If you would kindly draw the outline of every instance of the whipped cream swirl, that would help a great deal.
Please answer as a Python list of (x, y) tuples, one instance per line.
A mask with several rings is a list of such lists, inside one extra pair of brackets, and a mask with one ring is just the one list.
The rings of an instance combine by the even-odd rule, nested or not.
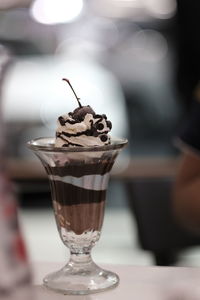
[(84, 106), (74, 110), (74, 112), (60, 116), (57, 122), (58, 126), (56, 132), (56, 138), (55, 147), (78, 147), (97, 146), (101, 146), (106, 145), (110, 143), (110, 137), (108, 134), (112, 127), (112, 123), (108, 120), (105, 114), (100, 115), (95, 113), (90, 106)]

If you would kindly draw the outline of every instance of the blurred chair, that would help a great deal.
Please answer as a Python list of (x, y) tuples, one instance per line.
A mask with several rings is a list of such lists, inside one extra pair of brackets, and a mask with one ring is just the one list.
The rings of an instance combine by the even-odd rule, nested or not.
[(171, 194), (173, 183), (173, 178), (169, 177), (159, 178), (140, 178), (127, 181), (126, 185), (128, 194), (128, 198), (131, 211), (136, 220), (138, 235), (138, 239), (142, 249), (151, 251), (154, 257), (156, 265), (161, 265), (165, 266), (170, 265), (174, 265), (178, 260), (179, 253), (185, 248), (196, 245), (200, 245), (200, 237), (187, 231), (179, 226), (173, 216), (171, 205)]

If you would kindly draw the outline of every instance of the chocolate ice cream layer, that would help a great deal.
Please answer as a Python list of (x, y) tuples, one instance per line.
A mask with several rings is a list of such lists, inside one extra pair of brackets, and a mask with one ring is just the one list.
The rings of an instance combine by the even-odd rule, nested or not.
[(79, 235), (85, 232), (92, 231), (101, 231), (103, 220), (104, 215), (105, 201), (102, 201), (98, 203), (92, 203), (76, 204), (68, 206), (69, 205), (58, 205), (60, 204), (54, 200), (54, 209), (58, 228), (60, 232), (63, 227), (67, 232), (71, 231)]

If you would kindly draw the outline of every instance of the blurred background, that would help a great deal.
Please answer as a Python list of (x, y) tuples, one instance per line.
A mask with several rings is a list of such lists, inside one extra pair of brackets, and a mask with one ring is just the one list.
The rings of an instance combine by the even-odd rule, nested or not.
[(117, 263), (143, 265), (196, 265), (200, 265), (199, 238), (186, 231), (174, 220), (171, 208), (171, 192), (180, 154), (172, 142), (187, 111), (188, 106), (177, 87), (178, 51), (177, 20), (177, 2), (173, 0), (52, 0), (0, 0), (0, 62), (5, 54), (10, 58), (5, 73), (0, 63), (2, 82), (1, 97), (7, 144), (6, 150), (9, 174), (15, 184), (20, 207), (19, 214), (31, 261), (58, 261), (63, 262), (66, 258), (68, 251), (62, 244), (57, 232), (51, 206), (48, 181), (40, 163), (26, 147), (26, 141), (41, 136), (51, 136), (55, 134), (56, 120), (59, 115), (72, 110), (76, 107), (76, 101), (69, 88), (61, 79), (65, 77), (70, 79), (83, 105), (91, 105), (97, 113), (105, 113), (113, 123), (112, 135), (129, 138), (129, 146), (121, 155), (112, 173), (107, 199), (107, 206), (101, 240), (94, 248), (95, 260), (104, 263)]

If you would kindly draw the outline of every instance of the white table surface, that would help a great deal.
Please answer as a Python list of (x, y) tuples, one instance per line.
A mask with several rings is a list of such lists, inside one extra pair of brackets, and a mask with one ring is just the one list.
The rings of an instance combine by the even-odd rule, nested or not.
[(56, 270), (61, 267), (60, 265), (51, 263), (38, 263), (33, 265), (34, 280), (34, 284), (31, 291), (23, 297), (19, 295), (19, 297), (16, 296), (12, 299), (29, 300), (87, 300), (132, 300), (196, 300), (200, 299), (200, 268), (169, 267), (157, 267), (114, 265), (104, 265), (103, 267), (116, 272), (120, 277), (120, 282), (119, 286), (111, 290), (104, 292), (82, 296), (76, 296), (60, 295), (49, 290), (42, 286), (42, 278), (48, 273)]

